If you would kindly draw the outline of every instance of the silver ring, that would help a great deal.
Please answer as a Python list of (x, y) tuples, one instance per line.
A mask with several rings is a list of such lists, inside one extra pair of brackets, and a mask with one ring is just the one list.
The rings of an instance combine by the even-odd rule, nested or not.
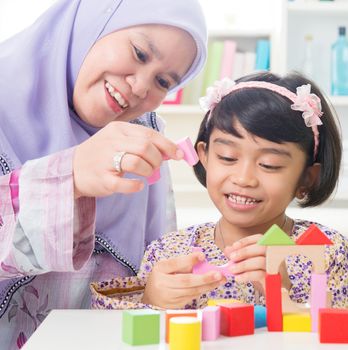
[(123, 151), (119, 151), (121, 152), (116, 152), (113, 157), (113, 165), (115, 170), (120, 173), (122, 172), (122, 169), (121, 164), (123, 156), (127, 153)]

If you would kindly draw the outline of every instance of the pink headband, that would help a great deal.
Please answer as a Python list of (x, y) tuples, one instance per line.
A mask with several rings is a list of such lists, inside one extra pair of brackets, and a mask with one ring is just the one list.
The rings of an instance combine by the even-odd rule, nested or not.
[(257, 81), (241, 82), (237, 84), (232, 80), (228, 78), (223, 79), (215, 82), (213, 86), (207, 89), (207, 95), (199, 100), (200, 105), (205, 112), (211, 111), (206, 122), (208, 123), (211, 117), (213, 109), (221, 100), (224, 97), (231, 92), (246, 88), (261, 88), (273, 91), (287, 98), (293, 102), (291, 109), (303, 112), (302, 116), (307, 127), (311, 127), (314, 135), (314, 160), (316, 159), (319, 143), (319, 135), (318, 126), (323, 124), (320, 118), (323, 114), (321, 107), (321, 101), (318, 96), (310, 92), (311, 88), (310, 83), (296, 88), (296, 94), (284, 87), (272, 83), (261, 81)]

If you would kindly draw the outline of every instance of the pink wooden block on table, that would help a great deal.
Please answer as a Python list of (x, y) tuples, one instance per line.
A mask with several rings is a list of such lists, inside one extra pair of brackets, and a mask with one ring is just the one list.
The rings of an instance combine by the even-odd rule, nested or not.
[(203, 312), (202, 317), (202, 340), (205, 341), (211, 341), (215, 340), (219, 337), (220, 333), (220, 307), (216, 306), (207, 306), (201, 311)]
[[(231, 261), (223, 265), (217, 266), (218, 265), (213, 265), (207, 262), (208, 261), (204, 261), (199, 263), (193, 266), (192, 274), (204, 274), (208, 272), (213, 271), (219, 272), (225, 276), (226, 277), (235, 275), (229, 269), (234, 263)], [(198, 252), (202, 251), (202, 249), (198, 247), (193, 247), (193, 252)]]
[(311, 295), (310, 299), (311, 315), (311, 328), (312, 332), (318, 332), (318, 327), (319, 309), (327, 307), (327, 278), (326, 274), (320, 274), (312, 273), (311, 278)]

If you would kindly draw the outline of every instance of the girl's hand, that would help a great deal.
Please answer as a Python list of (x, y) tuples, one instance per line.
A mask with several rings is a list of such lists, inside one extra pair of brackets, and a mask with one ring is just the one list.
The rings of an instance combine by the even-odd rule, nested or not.
[(261, 292), (264, 291), (266, 271), (266, 247), (257, 244), (258, 240), (263, 236), (260, 233), (243, 238), (236, 242), (231, 246), (225, 248), (224, 253), (229, 258), (236, 263), (231, 267), (231, 271), (235, 276), (235, 280), (240, 283), (244, 283), (248, 281), (256, 282), (256, 285)]
[(192, 274), (192, 269), (195, 264), (205, 260), (204, 254), (200, 252), (196, 252), (185, 256), (181, 256), (160, 261), (154, 265), (153, 269), (148, 278), (142, 302), (148, 304), (156, 305), (162, 308), (174, 309), (183, 307), (194, 299), (198, 298), (203, 294), (208, 292), (216, 288), (223, 283), (225, 283), (225, 279), (221, 273), (217, 272), (210, 272), (203, 275)]
[[(124, 172), (127, 172), (147, 177), (151, 175), (155, 169), (159, 168), (163, 160), (164, 155), (170, 158), (180, 160), (183, 156), (183, 152), (178, 148), (176, 144), (166, 138), (158, 132), (146, 127), (125, 122), (111, 122), (87, 140), (76, 147), (73, 163), (73, 168), (75, 199), (83, 196), (98, 197), (110, 195), (116, 192), (123, 193), (130, 193), (142, 190), (143, 186), (143, 182), (138, 179), (127, 179), (122, 177)], [(126, 152), (122, 159), (122, 173), (118, 173), (115, 169), (113, 163), (113, 158), (116, 152)]]

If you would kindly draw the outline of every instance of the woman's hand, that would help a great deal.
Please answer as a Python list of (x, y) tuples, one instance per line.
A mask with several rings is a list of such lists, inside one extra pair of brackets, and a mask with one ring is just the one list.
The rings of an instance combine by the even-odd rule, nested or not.
[(244, 283), (249, 281), (256, 282), (255, 286), (263, 293), (264, 292), (266, 271), (266, 247), (256, 244), (262, 236), (261, 234), (256, 234), (241, 239), (233, 244), (234, 245), (225, 248), (224, 253), (229, 258), (235, 263), (231, 268), (231, 272), (235, 275), (235, 280), (240, 283)]
[[(127, 179), (122, 177), (124, 172), (127, 172), (147, 177), (151, 175), (155, 169), (159, 168), (163, 160), (164, 156), (178, 160), (183, 157), (183, 152), (178, 148), (176, 144), (166, 138), (158, 132), (146, 127), (125, 122), (111, 122), (98, 132), (87, 140), (76, 147), (74, 156), (73, 167), (75, 198), (83, 196), (98, 197), (110, 195), (116, 192), (125, 193), (130, 193), (140, 191), (143, 187), (143, 182), (138, 179)], [(121, 161), (122, 172), (118, 173), (115, 169), (113, 163), (113, 158), (116, 152), (122, 152), (126, 152)]]
[(203, 294), (208, 292), (216, 288), (223, 283), (225, 283), (225, 279), (221, 273), (217, 272), (210, 272), (203, 275), (192, 274), (192, 267), (196, 264), (205, 260), (204, 254), (200, 252), (196, 252), (185, 256), (181, 256), (160, 261), (154, 265), (153, 269), (148, 278), (142, 302), (148, 304), (155, 305), (164, 308), (174, 309), (183, 307), (194, 299), (198, 298)]

